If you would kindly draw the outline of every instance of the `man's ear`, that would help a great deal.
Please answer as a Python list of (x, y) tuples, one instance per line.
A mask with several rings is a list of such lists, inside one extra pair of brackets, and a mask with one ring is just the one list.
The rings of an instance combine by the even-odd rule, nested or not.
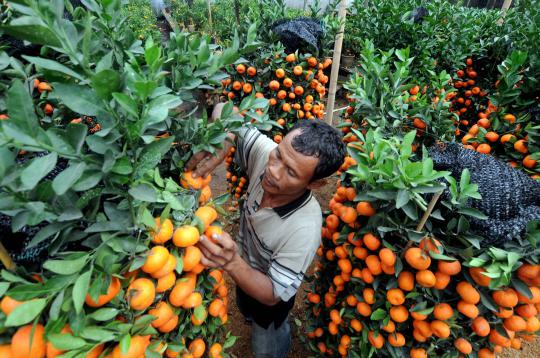
[(327, 185), (328, 182), (326, 178), (321, 178), (323, 179), (318, 179), (309, 183), (307, 188), (311, 190), (316, 190), (321, 188), (326, 185)]

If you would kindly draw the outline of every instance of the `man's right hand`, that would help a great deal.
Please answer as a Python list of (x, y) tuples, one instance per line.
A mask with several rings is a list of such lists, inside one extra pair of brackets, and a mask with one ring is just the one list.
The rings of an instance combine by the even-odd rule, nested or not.
[(193, 155), (187, 163), (185, 167), (186, 171), (193, 171), (193, 178), (201, 177), (205, 178), (207, 175), (211, 174), (216, 167), (224, 160), (228, 151), (228, 146), (224, 146), (224, 148), (216, 151), (216, 155), (205, 151), (199, 152)]

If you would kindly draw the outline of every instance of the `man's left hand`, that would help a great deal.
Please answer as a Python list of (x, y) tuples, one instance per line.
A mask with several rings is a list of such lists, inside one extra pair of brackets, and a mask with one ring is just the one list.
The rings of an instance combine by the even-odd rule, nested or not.
[(201, 249), (203, 256), (200, 261), (204, 266), (214, 268), (222, 268), (227, 271), (238, 255), (236, 244), (229, 234), (224, 232), (220, 235), (214, 234), (212, 239), (202, 235), (199, 241), (199, 248)]

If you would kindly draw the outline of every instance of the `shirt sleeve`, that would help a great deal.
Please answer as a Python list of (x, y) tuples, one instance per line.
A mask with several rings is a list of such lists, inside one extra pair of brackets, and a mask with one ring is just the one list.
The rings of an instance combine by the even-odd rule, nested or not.
[(321, 240), (320, 230), (305, 227), (298, 230), (289, 238), (280, 250), (274, 253), (269, 268), (268, 274), (273, 284), (274, 297), (280, 297), (282, 301), (287, 301), (295, 295), (303, 280), (305, 273), (311, 264)]
[(257, 164), (261, 160), (265, 160), (268, 154), (276, 145), (272, 140), (261, 133), (260, 131), (253, 127), (245, 127), (240, 130), (237, 139), (237, 148), (235, 157), (235, 161), (246, 174), (247, 172), (248, 178), (251, 178), (253, 172)]

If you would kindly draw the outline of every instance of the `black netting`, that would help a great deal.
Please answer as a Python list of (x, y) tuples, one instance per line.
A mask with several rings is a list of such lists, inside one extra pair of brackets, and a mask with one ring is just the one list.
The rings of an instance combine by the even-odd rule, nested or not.
[(540, 220), (540, 184), (521, 171), (513, 168), (506, 163), (492, 156), (483, 154), (467, 149), (456, 143), (445, 143), (429, 147), (429, 153), (434, 162), (434, 167), (438, 170), (449, 170), (455, 178), (459, 179), (464, 169), (469, 169), (472, 183), (478, 184), (478, 190), (482, 197), (482, 200), (471, 200), (470, 207), (480, 210), (489, 217), (485, 220), (471, 218), (471, 229), (476, 233), (484, 237), (487, 244), (499, 246), (506, 241), (524, 234), (529, 222), (535, 220)]
[(293, 53), (298, 50), (301, 52), (318, 52), (320, 43), (323, 36), (323, 27), (320, 21), (312, 18), (302, 17), (290, 20), (282, 20), (272, 24), (271, 28), (279, 37), (286, 49), (287, 53)]
[(412, 10), (410, 17), (410, 19), (412, 19), (414, 23), (418, 23), (422, 22), (423, 18), (429, 15), (429, 12), (425, 7), (421, 6)]

